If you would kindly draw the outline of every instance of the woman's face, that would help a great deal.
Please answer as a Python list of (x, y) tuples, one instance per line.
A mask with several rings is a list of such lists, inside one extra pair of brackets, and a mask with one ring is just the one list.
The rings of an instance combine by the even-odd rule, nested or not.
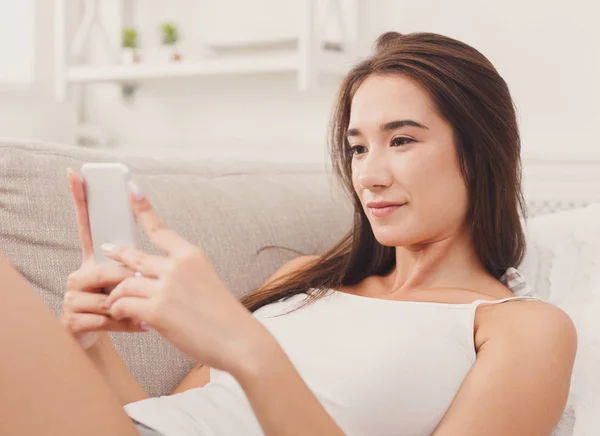
[[(465, 183), (460, 172), (451, 125), (439, 115), (429, 95), (410, 79), (400, 75), (370, 75), (360, 86), (352, 99), (348, 135), (349, 146), (352, 154), (352, 173), (353, 185), (371, 225), (376, 239), (384, 246), (408, 246), (439, 241), (455, 234), (462, 229), (468, 207), (468, 195)], [(404, 203), (403, 206), (390, 209), (390, 213), (380, 216), (366, 205), (370, 202), (385, 202)]]

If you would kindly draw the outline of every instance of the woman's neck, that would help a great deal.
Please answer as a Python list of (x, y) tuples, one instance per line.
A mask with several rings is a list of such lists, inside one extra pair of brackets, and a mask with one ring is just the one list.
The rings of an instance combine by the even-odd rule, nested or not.
[(408, 293), (415, 290), (422, 290), (446, 288), (470, 288), (483, 280), (494, 279), (485, 269), (477, 256), (469, 234), (463, 232), (439, 239), (433, 242), (416, 246), (404, 246), (396, 247), (396, 266), (390, 273), (383, 277), (383, 285), (386, 293)]

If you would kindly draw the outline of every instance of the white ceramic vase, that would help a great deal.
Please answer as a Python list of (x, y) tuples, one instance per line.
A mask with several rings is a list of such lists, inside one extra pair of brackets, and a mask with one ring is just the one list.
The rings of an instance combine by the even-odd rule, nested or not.
[(181, 59), (181, 55), (176, 45), (170, 45), (164, 44), (160, 46), (160, 58), (161, 62), (168, 63), (173, 62), (177, 62)]
[(128, 65), (137, 63), (140, 59), (135, 48), (122, 48), (121, 51), (121, 59), (122, 63)]

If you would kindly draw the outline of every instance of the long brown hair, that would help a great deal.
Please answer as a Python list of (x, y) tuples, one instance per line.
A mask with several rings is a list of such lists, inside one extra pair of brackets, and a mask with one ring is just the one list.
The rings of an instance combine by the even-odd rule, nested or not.
[(384, 246), (376, 240), (352, 183), (351, 162), (346, 135), (349, 122), (352, 98), (360, 85), (369, 75), (403, 75), (415, 81), (430, 95), (440, 113), (453, 127), (460, 169), (466, 184), (470, 200), (466, 219), (472, 233), (476, 253), (487, 271), (498, 279), (508, 267), (516, 266), (521, 262), (525, 248), (525, 239), (520, 217), (526, 218), (526, 207), (521, 188), (520, 138), (514, 105), (507, 85), (487, 58), (471, 46), (451, 38), (433, 33), (413, 33), (404, 35), (394, 32), (388, 32), (381, 35), (375, 43), (375, 53), (352, 68), (341, 83), (331, 118), (329, 137), (329, 150), (334, 174), (353, 201), (354, 217), (352, 229), (327, 252), (297, 270), (259, 288), (242, 297), (241, 302), (251, 311), (273, 302), (304, 292), (310, 295), (309, 303), (323, 296), (330, 289), (353, 285), (372, 275), (386, 275), (395, 265), (395, 247)]

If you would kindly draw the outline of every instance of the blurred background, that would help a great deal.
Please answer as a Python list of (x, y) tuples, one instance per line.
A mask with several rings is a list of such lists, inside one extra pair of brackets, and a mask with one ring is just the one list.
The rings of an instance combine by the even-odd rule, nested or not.
[(445, 34), (471, 44), (489, 58), (508, 83), (518, 108), (525, 156), (551, 158), (600, 156), (595, 140), (600, 118), (600, 51), (598, 47), (598, 3), (588, 0), (451, 0), (83, 0), (0, 0), (0, 136), (51, 141), (153, 156), (185, 155), (223, 159), (302, 161), (326, 161), (326, 131), (332, 104), (338, 84), (349, 66), (368, 54), (375, 39), (382, 31), (427, 31)]

